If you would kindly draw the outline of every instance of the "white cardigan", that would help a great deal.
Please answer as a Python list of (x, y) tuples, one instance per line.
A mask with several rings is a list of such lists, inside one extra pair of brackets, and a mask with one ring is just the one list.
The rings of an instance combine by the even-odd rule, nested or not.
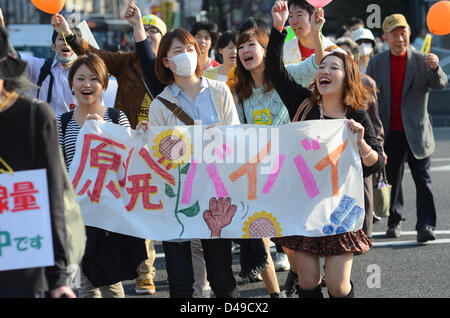
[[(224, 83), (218, 81), (205, 78), (208, 84), (211, 97), (214, 106), (215, 106), (220, 125), (239, 125), (240, 123), (234, 100), (229, 87)], [(153, 126), (181, 126), (185, 124), (176, 117), (162, 102), (155, 98), (150, 106), (149, 113), (149, 123)], [(171, 93), (169, 86), (167, 86), (159, 96), (179, 106), (178, 100)], [(196, 117), (191, 119), (196, 120)]]
[[(284, 44), (283, 51), (283, 61), (285, 65), (288, 65), (300, 63), (302, 60), (302, 56), (298, 44), (298, 38), (294, 37), (288, 42)], [(346, 54), (346, 52), (340, 48), (328, 38), (322, 35), (322, 41), (324, 50), (330, 52), (337, 51)]]

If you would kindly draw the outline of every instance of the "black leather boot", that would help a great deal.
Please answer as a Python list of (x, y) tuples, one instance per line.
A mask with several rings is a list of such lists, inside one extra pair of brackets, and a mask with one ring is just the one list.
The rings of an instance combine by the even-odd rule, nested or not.
[[(355, 298), (354, 291), (353, 283), (350, 281), (351, 286), (351, 290), (350, 290), (349, 294), (341, 298)], [(333, 296), (332, 296), (330, 292), (328, 290), (329, 297), (332, 298), (337, 298)]]
[(315, 288), (311, 290), (304, 290), (299, 287), (301, 286), (298, 286), (298, 290), (297, 288), (299, 298), (311, 298), (309, 299), (318, 298), (323, 298), (323, 295), (321, 289), (321, 285), (320, 285)]

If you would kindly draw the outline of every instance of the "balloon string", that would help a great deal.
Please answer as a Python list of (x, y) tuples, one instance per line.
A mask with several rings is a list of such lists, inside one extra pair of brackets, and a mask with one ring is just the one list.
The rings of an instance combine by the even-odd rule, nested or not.
[(61, 33), (63, 38), (66, 45), (67, 46), (69, 46), (69, 44), (68, 44), (64, 33), (61, 26), (60, 27)]
[(320, 28), (319, 30), (321, 43), (322, 49), (324, 49), (323, 38), (323, 32), (322, 34), (323, 25), (325, 24), (321, 23), (320, 24)]

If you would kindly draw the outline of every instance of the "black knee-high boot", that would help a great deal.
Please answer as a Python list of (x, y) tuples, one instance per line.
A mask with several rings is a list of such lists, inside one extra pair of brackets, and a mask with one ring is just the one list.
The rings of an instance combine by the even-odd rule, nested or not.
[(297, 287), (298, 297), (301, 298), (311, 298), (309, 299), (316, 298), (323, 298), (323, 295), (321, 289), (321, 284), (315, 288), (311, 290), (304, 290), (298, 286)]
[[(354, 291), (353, 283), (350, 281), (351, 286), (351, 290), (350, 290), (349, 294), (341, 298), (355, 298)], [(332, 296), (330, 292), (328, 290), (329, 297), (332, 298), (337, 298), (333, 296)]]

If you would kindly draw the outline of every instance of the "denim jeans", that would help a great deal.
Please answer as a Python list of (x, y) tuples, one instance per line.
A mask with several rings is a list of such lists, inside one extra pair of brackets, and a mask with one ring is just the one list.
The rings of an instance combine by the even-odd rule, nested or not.
[[(235, 298), (239, 297), (239, 293), (237, 289), (237, 284), (232, 271), (231, 240), (225, 239), (212, 239), (208, 240), (201, 240), (207, 272), (207, 278), (216, 297), (219, 298)], [(173, 298), (191, 298), (193, 294), (194, 277), (193, 272), (190, 241), (182, 242), (170, 242), (164, 241), (163, 245), (165, 256), (167, 273), (169, 282), (170, 296)]]

